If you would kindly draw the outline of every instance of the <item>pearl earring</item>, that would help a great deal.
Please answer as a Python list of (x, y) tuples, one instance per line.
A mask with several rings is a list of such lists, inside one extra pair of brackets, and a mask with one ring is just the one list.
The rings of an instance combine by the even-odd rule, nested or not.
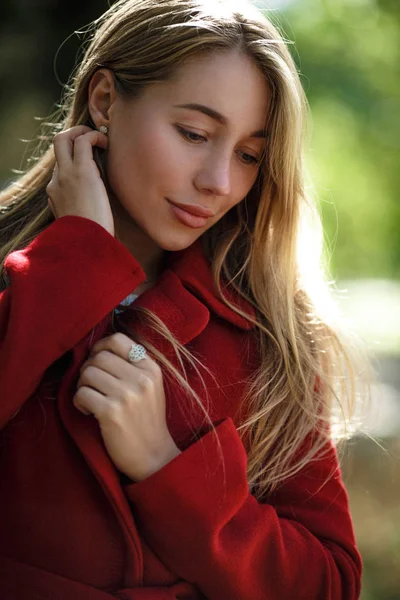
[(108, 127), (104, 125), (102, 125), (99, 127), (99, 131), (104, 134), (107, 135), (108, 131)]

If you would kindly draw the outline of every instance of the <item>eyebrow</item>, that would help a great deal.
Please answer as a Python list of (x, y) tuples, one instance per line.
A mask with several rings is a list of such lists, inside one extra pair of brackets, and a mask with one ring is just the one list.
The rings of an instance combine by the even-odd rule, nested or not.
[[(227, 118), (215, 110), (207, 106), (201, 104), (193, 103), (174, 105), (175, 107), (180, 108), (184, 108), (201, 112), (206, 115), (210, 117), (216, 121), (220, 124), (227, 126), (229, 122)], [(266, 134), (264, 130), (259, 130), (252, 133), (249, 137), (254, 138), (266, 138)]]

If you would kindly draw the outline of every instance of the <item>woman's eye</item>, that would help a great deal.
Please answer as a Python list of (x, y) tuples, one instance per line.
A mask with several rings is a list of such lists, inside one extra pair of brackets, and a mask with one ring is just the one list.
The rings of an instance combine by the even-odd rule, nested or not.
[[(207, 138), (178, 126), (177, 127), (178, 131), (187, 139), (190, 141), (195, 142), (202, 140), (207, 141)], [(247, 165), (252, 166), (259, 163), (259, 159), (247, 153), (241, 152), (242, 156), (245, 157), (244, 162)]]
[[(204, 140), (206, 141), (207, 139), (205, 137), (185, 129), (181, 127), (177, 127), (177, 128), (185, 138), (189, 139), (191, 141), (199, 141), (199, 139)], [(194, 139), (188, 136), (193, 136), (198, 139)]]
[(253, 156), (246, 153), (242, 153), (242, 155), (245, 157), (247, 157), (247, 160), (244, 162), (247, 162), (247, 164), (258, 164), (259, 160), (258, 158)]

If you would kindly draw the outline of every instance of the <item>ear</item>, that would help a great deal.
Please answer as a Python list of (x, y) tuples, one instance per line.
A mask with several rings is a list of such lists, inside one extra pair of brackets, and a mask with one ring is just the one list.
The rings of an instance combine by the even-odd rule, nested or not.
[(91, 78), (88, 89), (88, 107), (91, 118), (96, 127), (109, 124), (110, 116), (110, 110), (117, 97), (114, 79), (112, 72), (108, 69), (103, 68), (96, 71)]

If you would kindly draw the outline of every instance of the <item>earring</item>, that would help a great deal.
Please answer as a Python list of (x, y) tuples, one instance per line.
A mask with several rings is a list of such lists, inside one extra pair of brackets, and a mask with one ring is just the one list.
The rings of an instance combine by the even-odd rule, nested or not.
[(104, 134), (107, 135), (108, 131), (108, 127), (104, 125), (102, 125), (99, 127), (99, 131)]

